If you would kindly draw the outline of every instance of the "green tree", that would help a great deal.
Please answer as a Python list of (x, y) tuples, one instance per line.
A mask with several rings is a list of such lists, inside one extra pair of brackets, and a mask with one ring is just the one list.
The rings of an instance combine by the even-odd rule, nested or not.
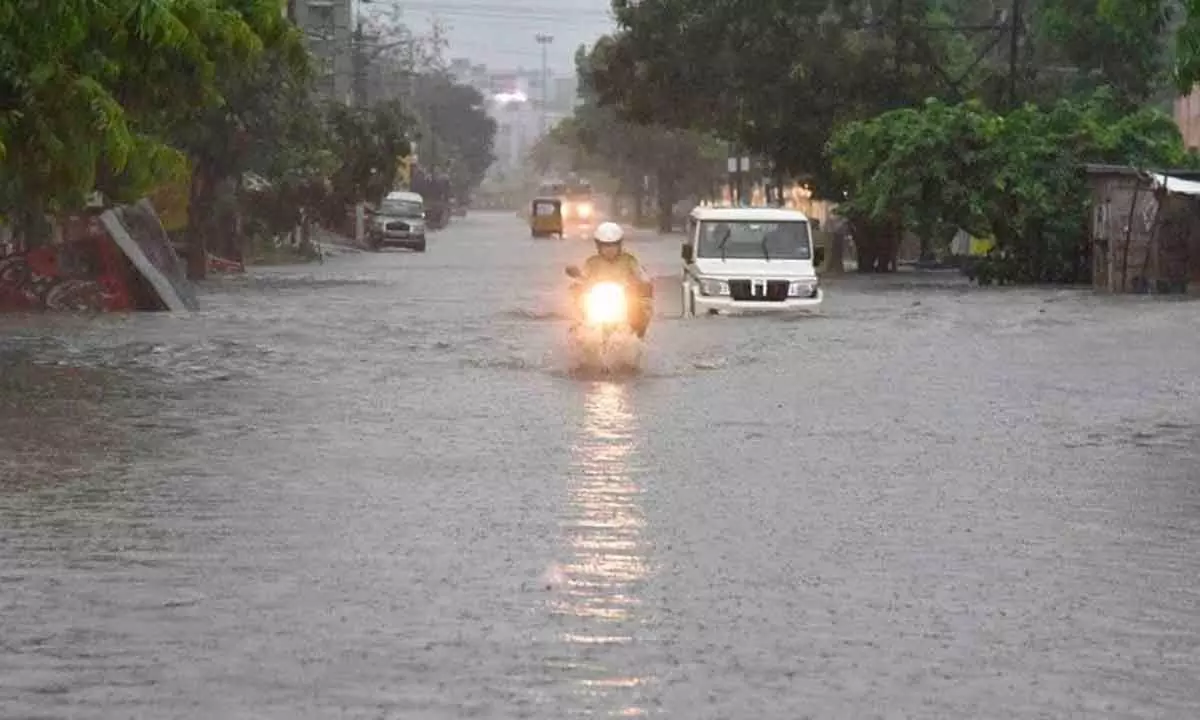
[(617, 108), (625, 119), (711, 132), (737, 143), (747, 153), (768, 157), (781, 174), (810, 181), (821, 196), (834, 197), (841, 195), (822, 149), (833, 128), (842, 122), (869, 116), (881, 110), (904, 106), (943, 90), (945, 82), (930, 65), (948, 63), (941, 35), (923, 29), (929, 11), (924, 3), (896, 3), (881, 17), (870, 16), (867, 4), (848, 2), (734, 0), (716, 5), (698, 0), (666, 0), (653, 3), (615, 3), (622, 31), (598, 45), (587, 74), (600, 104)]
[(184, 171), (183, 155), (157, 132), (166, 114), (189, 115), (219, 103), (217, 56), (244, 59), (258, 51), (260, 43), (245, 16), (201, 0), (177, 0), (168, 3), (145, 0), (115, 0), (105, 3), (65, 0), (53, 3), (0, 3), (0, 212), (16, 225), (17, 232), (35, 239), (43, 216), (80, 208), (99, 185), (113, 198), (137, 197), (155, 184)]
[(351, 207), (360, 202), (379, 202), (394, 186), (401, 159), (408, 156), (413, 119), (397, 100), (370, 108), (357, 108), (339, 105), (331, 106), (329, 112), (330, 145), (335, 150), (339, 163), (331, 177), (332, 195), (326, 218), (328, 222), (337, 223)]
[(421, 157), (428, 160), (435, 170), (444, 171), (449, 177), (453, 194), (464, 200), (482, 181), (487, 170), (494, 160), (493, 149), (497, 129), (495, 121), (487, 114), (482, 94), (475, 88), (455, 82), (447, 73), (435, 72), (418, 76), (413, 108), (422, 121)]
[(1183, 94), (1189, 94), (1200, 80), (1200, 0), (1184, 0), (1181, 4), (1181, 18), (1174, 36), (1175, 71), (1173, 79), (1177, 90)]
[[(1087, 191), (1080, 167), (1086, 162), (1132, 164), (1139, 166), (1178, 166), (1193, 163), (1172, 120), (1155, 108), (1126, 114), (1113, 92), (1101, 92), (1084, 102), (1066, 99), (1045, 110), (1029, 104), (1006, 114), (995, 113), (977, 102), (949, 105), (933, 99), (917, 109), (902, 109), (842, 127), (827, 148), (851, 189), (850, 198), (838, 210), (863, 229), (895, 235), (908, 231), (931, 239), (960, 227), (977, 235), (994, 237), (997, 251), (987, 265), (987, 277), (1007, 282), (1074, 282), (1082, 279), (1087, 265)], [(862, 269), (881, 269), (878, 258), (859, 256)]]
[(657, 122), (640, 123), (625, 119), (615, 108), (600, 106), (595, 86), (593, 68), (596, 63), (604, 63), (612, 45), (603, 39), (589, 52), (583, 47), (577, 52), (576, 63), (580, 81), (580, 103), (570, 121), (557, 128), (554, 136), (558, 141), (574, 150), (574, 169), (603, 174), (614, 179), (619, 193), (634, 198), (635, 222), (642, 222), (647, 178), (657, 204), (657, 225), (662, 232), (671, 230), (673, 210), (678, 201), (690, 194), (707, 193), (717, 176), (725, 152), (710, 134)]
[[(1099, 87), (1112, 86), (1118, 100), (1130, 109), (1160, 95), (1168, 62), (1169, 0), (1052, 0), (1034, 5), (1020, 17), (1016, 58), (1010, 58), (1012, 34), (1011, 2), (995, 0), (895, 0), (881, 4), (847, 0), (731, 0), (716, 4), (702, 0), (661, 0), (652, 3), (615, 0), (614, 9), (622, 30), (598, 44), (588, 73), (600, 105), (617, 108), (624, 119), (711, 131), (740, 145), (743, 151), (768, 157), (785, 174), (811, 182), (819, 196), (838, 199), (843, 191), (821, 149), (837, 125), (938, 97), (951, 103), (976, 98), (991, 108), (1009, 107), (1011, 84), (1015, 83), (1018, 100), (1048, 103), (1065, 96), (1085, 97)], [(1186, 62), (1188, 31), (1181, 31), (1181, 58)], [(1009, 59), (1016, 60), (1016, 77), (1012, 77)]]
[(1047, 48), (1044, 52), (1048, 63), (1066, 64), (1075, 90), (1087, 92), (1102, 86), (1113, 87), (1117, 101), (1130, 111), (1153, 99), (1169, 86), (1170, 39), (1169, 32), (1174, 4), (1171, 0), (1045, 0), (1036, 7), (1034, 18), (1035, 40)]
[(249, 51), (210, 51), (217, 100), (197, 111), (180, 104), (164, 104), (162, 113), (154, 119), (156, 127), (187, 153), (191, 172), (188, 235), (188, 267), (192, 278), (204, 277), (209, 249), (225, 256), (237, 256), (241, 250), (239, 196), (244, 174), (252, 169), (252, 160), (271, 151), (287, 152), (280, 142), (288, 139), (287, 127), (296, 122), (291, 116), (299, 100), (308, 97), (312, 79), (310, 62), (300, 30), (282, 16), (280, 0), (214, 0), (221, 13), (239, 19), (249, 34)]

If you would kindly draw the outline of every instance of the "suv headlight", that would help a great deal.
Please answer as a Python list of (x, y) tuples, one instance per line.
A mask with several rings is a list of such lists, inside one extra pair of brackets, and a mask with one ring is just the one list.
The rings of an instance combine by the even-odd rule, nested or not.
[(790, 297), (811, 298), (816, 296), (819, 285), (815, 279), (811, 281), (796, 281), (789, 283), (788, 293)]
[(728, 296), (730, 292), (728, 281), (706, 278), (699, 278), (699, 286), (702, 294), (708, 296)]

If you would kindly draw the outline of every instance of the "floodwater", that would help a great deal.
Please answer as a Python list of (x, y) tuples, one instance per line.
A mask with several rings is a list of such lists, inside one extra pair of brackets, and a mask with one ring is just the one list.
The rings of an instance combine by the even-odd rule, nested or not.
[[(952, 275), (840, 280), (830, 286), (826, 313), (815, 318), (674, 318), (666, 280), (643, 374), (611, 382), (578, 379), (565, 370), (562, 265), (585, 256), (586, 243), (531, 239), (514, 216), (474, 214), (431, 239), (429, 253), (356, 254), (209, 283), (195, 316), (0, 317), (0, 717), (94, 719), (494, 718), (659, 717), (683, 720), (785, 718), (1197, 718), (1200, 706), (1200, 304), (1100, 297), (1070, 290), (967, 290)], [(677, 243), (647, 236), (632, 247), (659, 275), (676, 270)]]

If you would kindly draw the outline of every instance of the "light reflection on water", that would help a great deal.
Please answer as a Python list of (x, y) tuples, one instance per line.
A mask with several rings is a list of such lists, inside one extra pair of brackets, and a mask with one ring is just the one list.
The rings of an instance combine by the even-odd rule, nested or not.
[(627, 658), (634, 650), (641, 626), (639, 588), (649, 573), (642, 534), (644, 519), (639, 503), (641, 489), (634, 480), (640, 469), (637, 420), (630, 405), (629, 388), (623, 384), (603, 382), (591, 385), (586, 398), (584, 422), (573, 450), (574, 465), (568, 490), (568, 507), (562, 524), (568, 555), (560, 570), (561, 584), (551, 608), (564, 629), (559, 638), (567, 647), (567, 654), (580, 661), (575, 667), (577, 688), (575, 695), (584, 710), (619, 717), (644, 716), (640, 692), (650, 678), (639, 676)]

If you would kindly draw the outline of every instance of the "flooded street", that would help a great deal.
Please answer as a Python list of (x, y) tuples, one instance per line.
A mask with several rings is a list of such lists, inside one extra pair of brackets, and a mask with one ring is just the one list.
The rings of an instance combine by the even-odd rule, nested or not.
[[(583, 241), (532, 240), (516, 216), (476, 213), (431, 238), (428, 254), (364, 253), (207, 283), (195, 316), (0, 317), (0, 718), (11, 719), (573, 718), (1200, 718), (1200, 304), (1105, 297), (1069, 290), (969, 290), (952, 275), (841, 279), (829, 286), (826, 310), (819, 318), (680, 318), (664, 279), (644, 374), (603, 383), (572, 378), (564, 361), (563, 266), (591, 250)], [(659, 276), (677, 272), (678, 242), (647, 235), (630, 247)]]

